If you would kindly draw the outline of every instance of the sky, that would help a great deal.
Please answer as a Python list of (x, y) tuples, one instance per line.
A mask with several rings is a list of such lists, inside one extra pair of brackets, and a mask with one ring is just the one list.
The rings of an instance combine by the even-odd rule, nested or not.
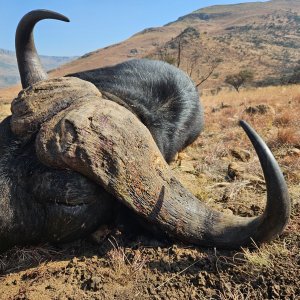
[(14, 50), (14, 42), (15, 30), (20, 19), (28, 12), (34, 9), (49, 9), (63, 14), (70, 19), (70, 23), (53, 20), (44, 20), (38, 23), (35, 29), (35, 41), (39, 54), (57, 56), (78, 56), (112, 44), (120, 42), (128, 38), (134, 34), (146, 28), (161, 26), (176, 20), (177, 18), (200, 8), (215, 5), (253, 2), (254, 0), (153, 0), (109, 0), (26, 0), (0, 0), (0, 9), (1, 13), (0, 24), (0, 48), (10, 50)]

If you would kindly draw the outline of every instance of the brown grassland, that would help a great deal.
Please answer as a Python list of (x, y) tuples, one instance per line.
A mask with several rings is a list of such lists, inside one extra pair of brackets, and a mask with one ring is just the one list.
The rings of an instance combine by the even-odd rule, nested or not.
[[(189, 245), (158, 240), (149, 234), (138, 230), (133, 231), (129, 224), (118, 228), (102, 228), (103, 237), (100, 243), (96, 244), (89, 239), (61, 246), (40, 245), (36, 247), (16, 248), (0, 256), (0, 299), (297, 299), (300, 294), (300, 195), (300, 85), (292, 85), (255, 89), (243, 89), (240, 93), (223, 91), (216, 95), (202, 95), (205, 112), (206, 128), (194, 144), (178, 155), (177, 159), (171, 165), (177, 176), (199, 199), (220, 210), (243, 216), (253, 216), (261, 213), (265, 204), (265, 185), (258, 159), (246, 136), (238, 125), (238, 120), (243, 119), (249, 122), (266, 141), (280, 165), (287, 181), (293, 205), (291, 221), (282, 235), (276, 241), (251, 249), (239, 249), (235, 251), (199, 248)], [(2, 97), (1, 118), (9, 113), (9, 101), (7, 95)]]

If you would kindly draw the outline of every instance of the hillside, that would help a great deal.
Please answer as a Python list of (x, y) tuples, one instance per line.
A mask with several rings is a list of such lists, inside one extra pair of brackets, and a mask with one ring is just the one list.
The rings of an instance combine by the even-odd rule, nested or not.
[[(182, 33), (186, 31), (194, 31), (197, 35), (185, 36), (182, 45), (181, 62), (180, 67), (189, 73), (196, 82), (210, 70), (213, 63), (217, 60), (217, 65), (211, 77), (200, 86), (203, 90), (224, 86), (224, 80), (226, 76), (242, 69), (251, 69), (255, 75), (254, 80), (266, 84), (278, 81), (280, 77), (290, 74), (299, 63), (300, 35), (300, 0), (274, 0), (269, 2), (259, 3), (260, 2), (222, 6), (214, 6), (198, 10), (181, 17), (176, 21), (157, 28), (148, 28), (124, 41), (106, 48), (89, 53), (78, 59), (59, 68), (52, 73), (56, 76), (91, 69), (113, 64), (133, 58), (148, 57), (161, 59), (173, 57), (173, 62), (178, 55), (176, 42)], [(194, 49), (198, 49), (196, 67), (190, 72), (191, 59)]]
[[(213, 73), (200, 87), (203, 92), (217, 92), (226, 85), (224, 81), (226, 76), (244, 69), (250, 69), (254, 75), (254, 80), (257, 84), (266, 85), (280, 82), (281, 77), (290, 75), (295, 67), (299, 67), (300, 31), (300, 0), (274, 0), (267, 2), (259, 2), (230, 5), (223, 5), (213, 6), (197, 10), (161, 27), (153, 28), (148, 28), (117, 44), (88, 53), (79, 58), (61, 66), (51, 72), (53, 77), (115, 64), (129, 59), (147, 57), (170, 61), (177, 65), (178, 49), (178, 41), (182, 41), (180, 68), (188, 72), (197, 84), (208, 74)], [(15, 67), (6, 65), (5, 84), (15, 82), (17, 75)], [(12, 90), (17, 91), (19, 87), (8, 91), (0, 91), (0, 98), (4, 93), (13, 95)], [(53, 68), (55, 64), (49, 63), (46, 69)]]
[[(0, 88), (10, 86), (16, 84), (20, 81), (17, 65), (17, 62), (15, 52), (3, 49), (0, 49)], [(66, 57), (46, 56), (41, 56), (42, 63), (47, 71), (55, 68), (72, 60), (76, 59), (76, 57)]]

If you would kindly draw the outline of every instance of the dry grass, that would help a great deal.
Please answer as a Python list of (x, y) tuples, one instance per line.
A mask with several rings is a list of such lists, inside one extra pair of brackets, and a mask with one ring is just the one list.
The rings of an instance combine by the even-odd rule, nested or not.
[(257, 294), (253, 293), (253, 291), (249, 291), (246, 293), (241, 290), (241, 286), (234, 286), (234, 287), (228, 282), (226, 282), (222, 280), (222, 291), (219, 291), (218, 296), (219, 298), (217, 299), (222, 300), (242, 300), (259, 299), (260, 294), (258, 291)]
[[(229, 149), (239, 147), (246, 149), (251, 149), (249, 142), (246, 136), (238, 126), (237, 123), (239, 119), (243, 119), (249, 122), (258, 132), (264, 139), (271, 148), (275, 154), (287, 153), (289, 149), (295, 147), (300, 148), (300, 85), (292, 85), (290, 86), (270, 87), (255, 89), (244, 89), (240, 93), (234, 92), (221, 92), (215, 96), (206, 96), (202, 98), (205, 107), (206, 127), (206, 132), (203, 139), (209, 135), (210, 139), (209, 147), (207, 150), (203, 141), (204, 151), (212, 153), (219, 153), (221, 148), (223, 153), (227, 153)], [(250, 114), (245, 112), (245, 109), (250, 106), (256, 106), (261, 104), (268, 105), (272, 110), (263, 114)], [(288, 159), (290, 165), (293, 161), (298, 166), (298, 159), (297, 155), (294, 155)], [(212, 112), (213, 109), (223, 107), (216, 112)], [(284, 159), (284, 155), (280, 155), (279, 162)]]
[[(13, 249), (0, 258), (0, 273), (16, 272), (11, 275), (2, 276), (3, 292), (6, 287), (6, 295), (31, 298), (36, 293), (38, 299), (53, 299), (54, 295), (69, 295), (71, 299), (117, 299), (189, 299), (276, 299), (293, 295), (299, 291), (298, 283), (299, 273), (299, 233), (300, 173), (300, 157), (297, 153), (297, 134), (300, 129), (298, 118), (300, 111), (300, 85), (282, 87), (275, 87), (253, 90), (243, 90), (239, 93), (233, 92), (220, 92), (217, 96), (203, 96), (206, 118), (206, 127), (202, 136), (171, 165), (176, 175), (201, 200), (217, 209), (244, 216), (260, 215), (265, 205), (265, 187), (258, 158), (246, 136), (236, 122), (242, 118), (247, 120), (270, 146), (286, 177), (291, 197), (294, 203), (292, 219), (283, 236), (271, 243), (249, 249), (245, 248), (238, 252), (218, 251), (219, 257), (211, 250), (200, 248), (186, 249), (179, 245), (172, 251), (166, 247), (159, 250), (155, 246), (131, 248), (127, 245), (120, 246), (116, 240), (112, 240), (110, 250), (104, 255), (89, 257), (82, 256), (71, 261), (59, 262), (60, 253), (52, 252), (47, 248), (37, 248)], [(233, 180), (227, 179), (228, 165), (234, 161), (244, 169), (240, 177)], [(275, 110), (262, 114), (249, 114), (244, 112), (248, 106), (268, 105)], [(241, 149), (249, 151), (250, 157), (243, 161), (234, 156), (232, 150)], [(22, 272), (17, 271), (40, 264), (40, 266)], [(54, 256), (56, 261), (43, 264), (43, 262), (51, 261)], [(92, 254), (98, 253), (96, 245)], [(17, 285), (12, 284), (16, 278)], [(9, 289), (19, 289), (13, 292)], [(36, 272), (41, 272), (37, 277)]]
[[(287, 270), (291, 267), (291, 262), (295, 263), (292, 258), (298, 255), (298, 249), (297, 245), (287, 245), (285, 240), (276, 240), (269, 244), (265, 244), (258, 246), (253, 242), (254, 249), (242, 248), (240, 252), (235, 253), (232, 257), (226, 257), (222, 256), (218, 258), (217, 267), (220, 270), (225, 266), (234, 270), (246, 278), (252, 278), (249, 282), (243, 280), (233, 283), (225, 279), (227, 274), (219, 271), (221, 283), (221, 287), (218, 293), (218, 299), (234, 299), (261, 299), (266, 290), (263, 284), (253, 287), (250, 281), (256, 278), (260, 282), (264, 282), (264, 274), (276, 274), (278, 271), (278, 262), (279, 260), (281, 265), (280, 267)], [(281, 292), (280, 289), (284, 289), (286, 287), (274, 284), (268, 292), (271, 299), (279, 297)]]
[(256, 246), (256, 250), (254, 251), (251, 250), (247, 248), (243, 248), (242, 250), (243, 258), (244, 256), (243, 261), (249, 265), (250, 266), (248, 267), (261, 269), (262, 268), (274, 268), (274, 265), (272, 259), (272, 250), (271, 252), (269, 248), (262, 247), (260, 248)]
[(265, 244), (258, 248), (257, 246), (256, 251), (251, 253), (249, 249), (243, 249), (243, 252), (247, 261), (255, 266), (262, 266), (262, 264), (258, 263), (256, 263), (260, 261), (255, 259), (255, 257), (264, 257), (269, 258), (269, 263), (265, 265), (275, 267), (277, 266), (274, 263), (276, 257), (287, 258), (290, 256), (291, 252), (287, 247), (285, 243), (285, 240), (279, 242), (280, 241), (273, 242), (269, 244)]
[(48, 246), (46, 247), (33, 247), (23, 248), (15, 247), (1, 255), (0, 256), (0, 275), (3, 274), (17, 271), (22, 269), (31, 267), (32, 266), (41, 264), (43, 262), (51, 261), (54, 257), (56, 258), (60, 257), (63, 253), (58, 251)]
[(116, 274), (117, 277), (124, 276), (128, 276), (127, 278), (133, 279), (137, 278), (139, 274), (146, 265), (147, 261), (143, 255), (142, 251), (139, 250), (135, 251), (134, 255), (130, 257), (127, 255), (125, 249), (122, 247), (120, 247), (114, 238), (113, 241), (109, 240), (114, 248), (107, 253), (108, 257), (109, 263), (112, 269)]
[[(239, 93), (233, 92), (221, 92), (215, 96), (205, 96), (202, 98), (206, 111), (206, 125), (208, 130), (215, 128), (216, 124), (223, 129), (233, 125), (240, 119), (244, 119), (252, 124), (261, 130), (270, 130), (270, 128), (274, 126), (279, 127), (295, 126), (299, 128), (299, 120), (297, 113), (299, 109), (300, 99), (300, 87), (298, 84), (293, 86), (275, 87), (270, 87), (255, 89), (244, 89)], [(261, 104), (268, 105), (273, 108), (275, 114), (271, 112), (264, 114), (249, 114), (245, 113), (246, 108), (250, 106), (260, 105)], [(224, 108), (219, 109), (216, 113), (212, 112), (213, 109), (222, 107), (222, 102)]]
[(288, 127), (287, 126), (284, 128), (279, 128), (277, 134), (274, 138), (269, 141), (270, 143), (273, 147), (278, 146), (278, 147), (282, 146), (287, 145), (287, 146), (300, 147), (300, 131), (297, 127), (295, 128), (294, 126)]
[(288, 127), (294, 125), (292, 126), (297, 126), (297, 125), (299, 122), (299, 116), (297, 111), (296, 110), (290, 111), (292, 110), (284, 110), (276, 115), (274, 120), (273, 124), (278, 127)]
[[(260, 214), (265, 204), (265, 188), (262, 171), (257, 156), (246, 135), (238, 125), (238, 120), (243, 119), (249, 122), (254, 129), (259, 133), (269, 146), (283, 171), (289, 187), (290, 192), (293, 197), (293, 201), (300, 201), (297, 187), (300, 182), (300, 156), (298, 152), (300, 140), (300, 86), (295, 84), (290, 86), (270, 87), (255, 89), (243, 89), (240, 93), (224, 91), (214, 96), (202, 96), (205, 109), (205, 118), (206, 126), (204, 131), (193, 146), (188, 148), (186, 152), (190, 158), (195, 159), (195, 180), (191, 180), (191, 175), (185, 178), (181, 175), (180, 180), (197, 195), (200, 200), (205, 201), (219, 209), (230, 209), (233, 213), (248, 216)], [(244, 170), (240, 177), (229, 183), (227, 176), (228, 166), (234, 161)], [(246, 161), (241, 161), (231, 154), (237, 149), (247, 150), (250, 154), (250, 158)], [(267, 108), (264, 113), (248, 113), (244, 111), (249, 107), (256, 107), (260, 105)], [(198, 188), (194, 187), (197, 180), (199, 181)], [(255, 193), (255, 201), (252, 200)]]

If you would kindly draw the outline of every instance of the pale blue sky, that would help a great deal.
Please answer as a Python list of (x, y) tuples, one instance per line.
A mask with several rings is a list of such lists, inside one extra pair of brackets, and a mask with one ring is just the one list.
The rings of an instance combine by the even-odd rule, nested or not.
[(149, 1), (129, 0), (109, 0), (111, 1), (90, 0), (0, 0), (0, 9), (1, 13), (0, 24), (0, 48), (14, 50), (14, 40), (15, 30), (19, 21), (24, 14), (34, 9), (50, 9), (66, 15), (71, 21), (70, 23), (48, 20), (43, 21), (38, 24), (35, 31), (35, 38), (37, 47), (40, 54), (63, 56), (82, 55), (86, 53), (111, 44), (119, 42), (146, 28), (160, 26), (175, 20), (179, 17), (202, 7), (220, 4), (225, 4), (254, 2), (250, 0), (154, 0)]

